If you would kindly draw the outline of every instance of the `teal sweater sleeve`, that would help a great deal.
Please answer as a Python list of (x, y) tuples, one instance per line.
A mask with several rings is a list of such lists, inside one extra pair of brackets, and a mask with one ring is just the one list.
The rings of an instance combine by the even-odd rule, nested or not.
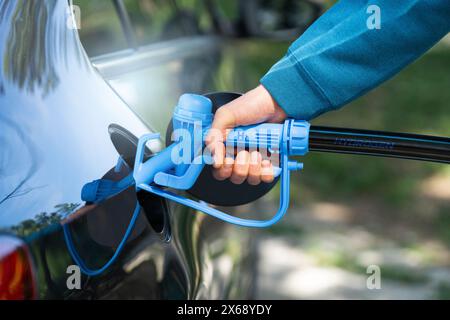
[[(290, 47), (286, 55), (270, 69), (268, 73), (261, 79), (261, 83), (290, 117), (308, 120), (328, 111), (339, 108), (365, 93), (391, 77), (423, 54), (450, 31), (450, 0), (342, 0), (328, 10), (297, 40)], [(368, 7), (375, 4), (380, 10), (380, 29), (369, 28), (367, 22), (373, 16)]]

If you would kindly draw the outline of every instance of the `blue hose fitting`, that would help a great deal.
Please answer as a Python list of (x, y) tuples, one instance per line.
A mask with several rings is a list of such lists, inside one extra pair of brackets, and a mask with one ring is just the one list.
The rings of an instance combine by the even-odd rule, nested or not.
[[(174, 113), (173, 121), (174, 133), (174, 143), (161, 152), (143, 163), (145, 144), (152, 139), (157, 139), (159, 135), (151, 134), (141, 137), (138, 144), (133, 175), (136, 182), (136, 190), (144, 190), (208, 214), (229, 223), (241, 226), (259, 228), (271, 226), (279, 221), (285, 214), (289, 205), (290, 171), (302, 169), (304, 164), (289, 160), (289, 156), (305, 155), (308, 151), (309, 130), (310, 126), (307, 121), (288, 119), (282, 124), (261, 124), (235, 128), (228, 134), (226, 142), (228, 146), (259, 150), (266, 147), (271, 153), (280, 154), (280, 168), (274, 168), (275, 175), (281, 175), (280, 204), (277, 212), (270, 220), (252, 220), (235, 217), (209, 206), (203, 202), (195, 201), (161, 188), (160, 186), (181, 190), (190, 189), (195, 183), (203, 169), (206, 157), (203, 153), (205, 137), (213, 118), (211, 101), (207, 97), (185, 93), (180, 99)], [(182, 158), (187, 159), (189, 163), (181, 162)]]

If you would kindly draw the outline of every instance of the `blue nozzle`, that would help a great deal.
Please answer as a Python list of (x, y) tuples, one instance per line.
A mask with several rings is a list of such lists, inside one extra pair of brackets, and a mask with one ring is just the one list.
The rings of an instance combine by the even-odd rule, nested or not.
[[(308, 150), (309, 122), (289, 119), (283, 124), (265, 124), (236, 128), (227, 135), (227, 143), (247, 148), (268, 148), (271, 152), (280, 154), (281, 162), (280, 168), (274, 168), (274, 173), (281, 176), (280, 203), (277, 213), (270, 220), (251, 220), (235, 217), (208, 206), (206, 203), (195, 201), (162, 189), (158, 186), (165, 186), (180, 190), (185, 190), (192, 187), (203, 169), (204, 161), (195, 162), (194, 159), (203, 158), (193, 151), (190, 158), (193, 162), (189, 164), (174, 165), (164, 168), (173, 158), (168, 158), (168, 150), (184, 143), (183, 139), (176, 142), (159, 154), (143, 163), (143, 156), (144, 148), (147, 141), (155, 137), (151, 135), (145, 135), (139, 140), (134, 169), (134, 174), (137, 190), (142, 189), (168, 199), (201, 211), (229, 223), (241, 226), (258, 228), (271, 226), (281, 219), (287, 211), (289, 203), (289, 187), (290, 171), (303, 169), (303, 164), (288, 160), (290, 155), (304, 155)], [(212, 120), (212, 116), (205, 113), (211, 106), (209, 99), (194, 95), (184, 95), (180, 99), (174, 115), (174, 128), (186, 129), (191, 133), (196, 133), (199, 129), (208, 130), (210, 122), (206, 125), (202, 122), (200, 128), (192, 123), (202, 118)], [(175, 157), (180, 153), (175, 152)]]
[(289, 131), (288, 135), (289, 143), (289, 155), (293, 156), (298, 155), (305, 155), (309, 150), (308, 145), (309, 147), (309, 136), (310, 124), (305, 121), (301, 121), (295, 120), (289, 122)]
[(97, 191), (101, 182), (99, 181), (101, 180), (96, 180), (92, 182), (85, 184), (82, 189), (81, 194), (81, 198), (83, 201), (90, 202), (95, 202), (98, 200), (97, 197)]
[[(149, 134), (141, 137), (138, 144), (133, 175), (118, 182), (106, 180), (98, 180), (86, 185), (81, 192), (83, 200), (91, 202), (98, 202), (127, 188), (134, 182), (138, 190), (143, 189), (197, 209), (231, 223), (244, 226), (259, 227), (265, 227), (277, 222), (287, 209), (289, 194), (289, 171), (302, 170), (303, 164), (289, 160), (289, 156), (302, 155), (308, 153), (309, 132), (310, 126), (308, 122), (290, 119), (281, 124), (268, 123), (236, 128), (229, 133), (226, 141), (234, 146), (257, 150), (268, 149), (271, 154), (278, 154), (282, 160), (280, 168), (274, 168), (275, 176), (282, 175), (281, 200), (280, 207), (275, 219), (264, 221), (244, 221), (212, 209), (205, 204), (196, 203), (178, 195), (171, 195), (167, 192), (158, 188), (159, 185), (179, 190), (186, 190), (191, 188), (197, 180), (205, 164), (203, 153), (204, 141), (204, 134), (210, 127), (213, 117), (211, 100), (201, 95), (189, 94), (184, 94), (180, 98), (174, 112), (173, 123), (174, 130), (183, 128), (183, 134), (179, 135), (171, 145), (145, 162), (143, 161), (145, 145), (150, 139), (159, 139), (159, 134)], [(201, 138), (196, 137), (199, 133)]]
[(177, 107), (180, 111), (181, 110), (188, 112), (194, 112), (203, 114), (208, 115), (212, 115), (212, 103), (210, 99), (204, 96), (195, 94), (183, 94), (179, 99)]
[[(181, 190), (185, 190), (191, 188), (197, 180), (205, 164), (205, 156), (196, 151), (203, 151), (203, 142), (204, 134), (210, 127), (213, 117), (211, 100), (201, 95), (189, 94), (184, 94), (180, 98), (174, 112), (173, 119), (173, 129), (186, 129), (192, 138), (196, 134), (201, 133), (201, 138), (199, 142), (190, 142), (191, 149), (190, 154), (191, 163), (176, 164), (176, 157), (181, 156), (178, 148), (183, 142), (183, 137), (161, 152), (144, 162), (145, 145), (150, 140), (159, 138), (159, 134), (147, 134), (140, 138), (137, 148), (133, 173), (119, 181), (100, 179), (87, 184), (82, 189), (81, 196), (84, 201), (88, 202), (97, 203), (117, 194), (135, 184), (137, 191), (141, 189), (198, 210), (229, 223), (241, 226), (259, 228), (271, 226), (279, 221), (287, 211), (289, 204), (290, 171), (303, 169), (303, 164), (289, 160), (289, 156), (296, 155), (303, 155), (308, 152), (309, 132), (310, 124), (305, 121), (287, 119), (284, 124), (263, 124), (238, 128), (231, 131), (227, 137), (227, 143), (233, 143), (233, 146), (245, 146), (245, 148), (265, 148), (275, 154), (279, 153), (281, 160), (281, 168), (274, 168), (275, 175), (281, 175), (280, 201), (278, 210), (272, 218), (267, 220), (252, 220), (239, 218), (225, 213), (217, 209), (208, 206), (205, 202), (191, 200), (158, 187), (165, 186)], [(67, 224), (63, 226), (64, 234), (71, 256), (80, 267), (83, 272), (89, 275), (97, 275), (103, 272), (114, 262), (124, 246), (131, 233), (140, 211), (139, 203), (137, 203), (134, 213), (123, 238), (114, 254), (103, 267), (96, 270), (89, 269), (84, 263), (76, 251)], [(116, 165), (116, 171), (120, 170), (121, 162)]]
[(192, 94), (183, 94), (180, 98), (176, 107), (174, 111), (173, 119), (174, 129), (181, 128), (183, 124), (193, 124), (196, 122), (201, 122), (203, 127), (209, 126), (212, 122), (213, 117), (212, 110), (212, 101), (208, 98), (204, 96), (200, 95)]
[(128, 176), (119, 181), (115, 181), (107, 179), (99, 179), (91, 182), (84, 185), (81, 192), (81, 199), (86, 202), (98, 203), (111, 197), (121, 192), (126, 189), (135, 184), (132, 173), (128, 175)]

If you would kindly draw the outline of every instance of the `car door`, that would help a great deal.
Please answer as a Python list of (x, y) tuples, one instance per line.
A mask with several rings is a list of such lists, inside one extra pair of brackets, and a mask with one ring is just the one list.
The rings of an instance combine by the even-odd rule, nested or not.
[[(115, 1), (103, 0), (103, 9), (99, 11), (100, 4), (92, 5), (91, 1), (75, 1), (81, 8), (81, 28), (79, 32), (81, 42), (90, 56), (91, 63), (112, 88), (152, 131), (161, 133), (161, 143), (165, 143), (165, 133), (178, 97), (184, 92), (204, 93), (216, 90), (213, 80), (219, 66), (221, 55), (221, 42), (217, 35), (212, 34), (207, 26), (202, 28), (200, 21), (205, 12), (201, 6), (174, 6), (174, 2), (160, 1)], [(172, 240), (183, 255), (188, 268), (188, 277), (191, 290), (187, 296), (200, 298), (235, 297), (247, 296), (251, 286), (252, 272), (249, 246), (241, 244), (250, 242), (250, 232), (240, 232), (234, 227), (230, 227), (191, 209), (169, 202), (169, 223)], [(95, 40), (95, 34), (103, 34), (114, 46), (100, 45)], [(100, 19), (99, 12), (104, 12), (106, 25), (97, 25), (89, 29), (92, 20)], [(116, 128), (118, 134), (126, 132), (126, 128)], [(149, 8), (145, 8), (148, 3), (154, 4)], [(111, 13), (105, 13), (107, 8), (111, 9)], [(153, 224), (151, 212), (149, 220)]]
[[(0, 80), (0, 112), (2, 150), (0, 160), (0, 233), (20, 237), (29, 251), (34, 277), (25, 278), (35, 283), (37, 298), (201, 298), (228, 297), (241, 293), (240, 274), (233, 271), (240, 270), (244, 250), (235, 248), (240, 238), (233, 238), (234, 248), (219, 224), (189, 210), (144, 194), (138, 194), (130, 187), (99, 203), (85, 202), (81, 195), (82, 188), (93, 180), (103, 178), (118, 180), (131, 173), (137, 137), (152, 130), (141, 121), (91, 64), (81, 46), (77, 32), (71, 24), (74, 7), (70, 7), (71, 2), (45, 0), (37, 2), (4, 1), (0, 4), (1, 27), (3, 31), (0, 35), (0, 57), (3, 62)], [(83, 275), (79, 281), (69, 282), (77, 274), (73, 251), (91, 269), (99, 268), (107, 262), (116, 250), (137, 204), (138, 197), (142, 206), (137, 224), (118, 259), (104, 272), (96, 276)], [(148, 145), (147, 155), (162, 149), (162, 142)], [(0, 255), (0, 267), (5, 262)], [(13, 276), (6, 280), (18, 279)]]
[[(1, 70), (0, 116), (2, 145), (0, 178), (0, 232), (22, 238), (31, 255), (37, 297), (45, 299), (56, 298), (96, 298), (107, 297), (133, 276), (137, 263), (130, 264), (143, 247), (164, 246), (167, 241), (161, 239), (160, 232), (153, 231), (142, 212), (122, 256), (110, 269), (97, 277), (83, 276), (73, 288), (68, 281), (74, 262), (68, 251), (69, 244), (64, 237), (64, 231), (69, 232), (73, 239), (71, 243), (83, 261), (91, 268), (97, 268), (106, 262), (117, 247), (137, 202), (136, 194), (131, 187), (104, 202), (95, 204), (84, 202), (80, 195), (83, 186), (94, 179), (105, 177), (115, 180), (129, 174), (132, 168), (125, 161), (116, 166), (121, 151), (114, 139), (114, 126), (129, 128), (128, 135), (138, 136), (149, 130), (126, 106), (88, 63), (74, 31), (66, 27), (68, 4), (61, 1), (17, 2), (1, 2), (1, 24), (3, 32), (0, 39), (0, 54), (4, 64)], [(165, 273), (157, 281), (156, 272), (149, 272), (144, 297), (166, 297), (160, 287)], [(171, 250), (155, 248), (155, 258), (147, 259), (150, 270), (155, 270), (153, 260), (174, 261), (178, 256), (178, 263), (169, 262), (182, 270), (180, 256), (172, 254), (173, 259), (169, 259)], [(187, 278), (183, 276), (184, 281), (176, 280), (179, 290), (167, 295), (178, 297), (188, 294)], [(150, 203), (162, 213), (166, 209), (157, 199)], [(13, 275), (5, 280), (19, 279)], [(174, 278), (172, 270), (170, 278)]]

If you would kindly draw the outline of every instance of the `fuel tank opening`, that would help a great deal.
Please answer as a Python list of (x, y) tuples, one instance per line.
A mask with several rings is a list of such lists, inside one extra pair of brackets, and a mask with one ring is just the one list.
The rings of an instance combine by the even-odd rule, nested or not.
[[(117, 124), (109, 124), (108, 130), (110, 137), (111, 141), (118, 153), (127, 164), (129, 168), (133, 168), (134, 164), (137, 147), (138, 142), (138, 138), (129, 131), (121, 126)], [(144, 155), (144, 159), (148, 159), (152, 154), (152, 153), (148, 147), (146, 147)]]
[(169, 208), (166, 200), (163, 198), (148, 192), (139, 191), (137, 195), (139, 203), (144, 210), (144, 212), (151, 227), (156, 233), (160, 234), (162, 240), (167, 242), (171, 240), (171, 235), (169, 213)]

